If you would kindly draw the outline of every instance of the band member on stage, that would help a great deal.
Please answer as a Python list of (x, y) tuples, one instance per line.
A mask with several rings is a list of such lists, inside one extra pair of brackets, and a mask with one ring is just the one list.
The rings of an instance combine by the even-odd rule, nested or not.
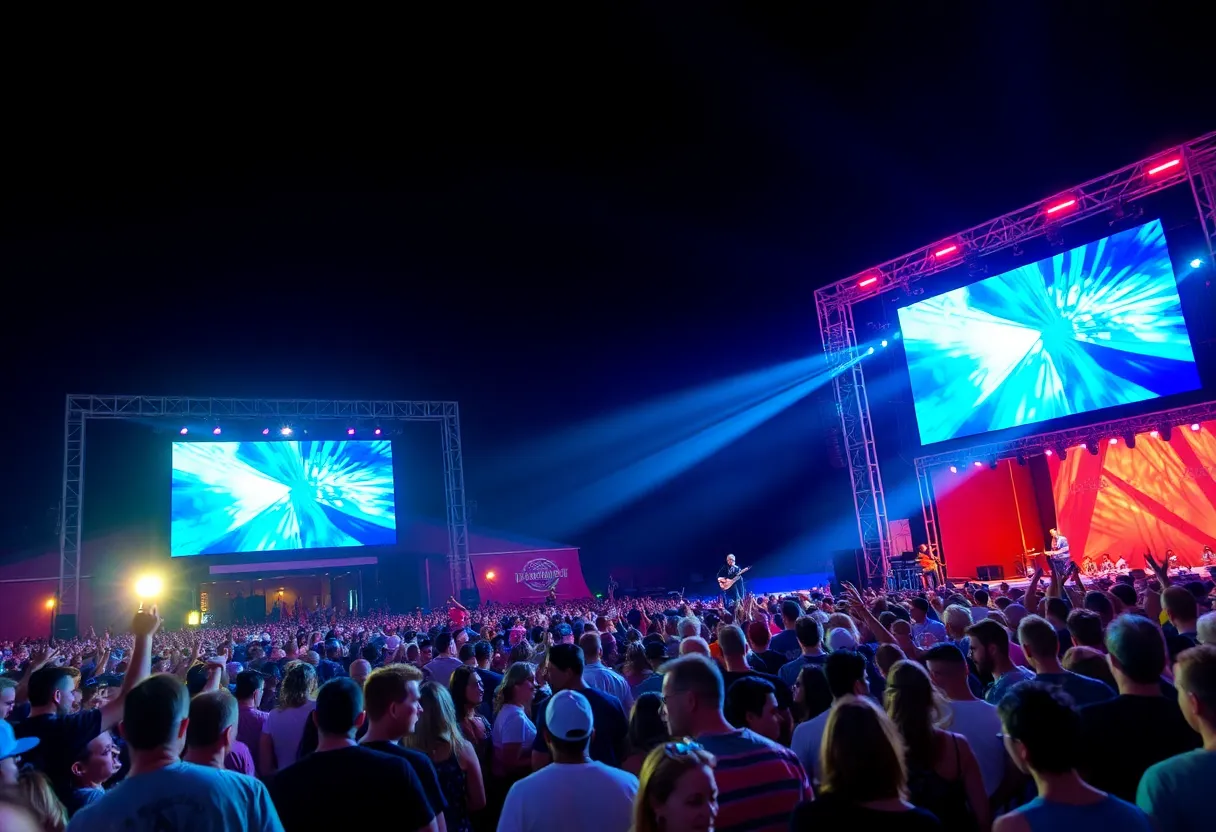
[(1051, 528), (1049, 532), (1052, 539), (1052, 546), (1049, 554), (1049, 558), (1053, 572), (1065, 576), (1071, 571), (1071, 562), (1068, 539), (1055, 528)]
[(742, 574), (752, 567), (741, 568), (736, 565), (736, 559), (734, 554), (727, 554), (725, 564), (717, 574), (718, 583), (727, 603), (732, 604), (740, 602), (745, 595)]
[(1115, 571), (1115, 565), (1110, 556), (1109, 553), (1102, 553), (1099, 568), (1103, 574)]
[(1083, 559), (1083, 568), (1082, 566), (1083, 573), (1087, 576), (1095, 576), (1098, 574), (1098, 570), (1097, 566), (1092, 558), (1085, 556)]
[(1201, 558), (1204, 565), (1216, 565), (1216, 554), (1214, 554), (1210, 545), (1205, 545), (1203, 549)]
[(942, 570), (943, 565), (935, 548), (927, 544), (922, 544), (918, 547), (916, 559), (922, 571), (922, 585), (927, 590), (932, 590), (943, 583)]

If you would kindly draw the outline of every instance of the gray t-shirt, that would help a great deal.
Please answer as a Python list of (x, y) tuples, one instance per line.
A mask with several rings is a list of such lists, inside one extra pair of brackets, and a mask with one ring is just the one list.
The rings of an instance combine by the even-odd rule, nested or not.
[(179, 761), (155, 771), (128, 778), (79, 811), (70, 821), (69, 832), (158, 832), (169, 829), (180, 832), (283, 832), (283, 827), (265, 786), (255, 778), (233, 772)]

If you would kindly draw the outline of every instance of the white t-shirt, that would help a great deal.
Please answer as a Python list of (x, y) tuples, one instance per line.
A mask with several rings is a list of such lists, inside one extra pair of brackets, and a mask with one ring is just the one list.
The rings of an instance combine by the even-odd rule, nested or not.
[(948, 701), (953, 715), (947, 730), (963, 735), (968, 741), (977, 759), (986, 791), (990, 796), (995, 793), (1004, 776), (1007, 754), (1003, 741), (999, 735), (1003, 730), (996, 707), (982, 700)]
[(791, 749), (797, 756), (813, 783), (818, 783), (818, 768), (820, 749), (826, 726), (831, 709), (828, 710), (807, 721), (797, 725), (792, 735)]
[(633, 803), (639, 787), (638, 779), (633, 775), (597, 762), (578, 764), (551, 764), (515, 783), (508, 792), (497, 828), (499, 832), (551, 832), (555, 829), (592, 829), (598, 832), (627, 832), (631, 828)]
[(501, 750), (504, 745), (517, 742), (525, 749), (531, 748), (537, 735), (537, 729), (522, 707), (516, 704), (504, 704), (495, 719), (492, 727), (491, 734), (494, 751), (494, 771), (501, 773)]
[(271, 736), (275, 753), (276, 771), (281, 770), (297, 761), (298, 749), (304, 733), (305, 726), (316, 706), (315, 700), (310, 700), (298, 708), (276, 709), (269, 712), (263, 726), (263, 733)]

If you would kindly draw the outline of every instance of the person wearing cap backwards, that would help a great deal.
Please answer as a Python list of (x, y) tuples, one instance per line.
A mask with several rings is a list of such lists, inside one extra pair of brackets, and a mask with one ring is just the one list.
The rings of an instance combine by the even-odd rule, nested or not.
[(21, 755), (38, 746), (40, 741), (39, 737), (16, 738), (12, 726), (6, 721), (0, 720), (0, 784), (7, 785), (15, 785), (18, 781)]
[(590, 704), (585, 696), (574, 690), (562, 690), (551, 696), (545, 709), (544, 737), (553, 762), (512, 785), (505, 800), (497, 832), (549, 832), (554, 829), (593, 829), (599, 832), (628, 832), (632, 823), (632, 807), (639, 785), (636, 776), (592, 760), (589, 753), (594, 721)]

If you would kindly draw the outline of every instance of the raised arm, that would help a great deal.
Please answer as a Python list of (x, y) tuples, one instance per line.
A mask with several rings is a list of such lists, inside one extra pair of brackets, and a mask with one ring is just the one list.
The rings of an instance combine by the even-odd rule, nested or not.
[(101, 707), (101, 730), (106, 731), (111, 729), (121, 721), (126, 696), (133, 687), (151, 674), (152, 637), (162, 624), (156, 605), (152, 605), (148, 610), (136, 612), (133, 618), (132, 629), (134, 635), (132, 655), (128, 669), (118, 695)]

